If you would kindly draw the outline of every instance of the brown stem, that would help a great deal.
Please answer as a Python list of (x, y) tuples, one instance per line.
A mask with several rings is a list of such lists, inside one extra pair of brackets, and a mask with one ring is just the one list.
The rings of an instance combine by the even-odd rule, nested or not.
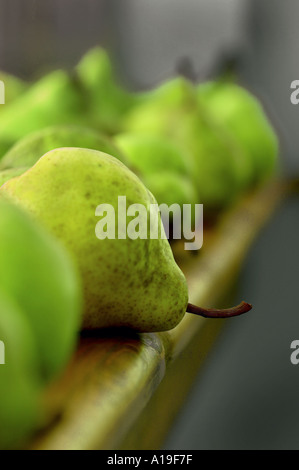
[(246, 313), (252, 309), (252, 305), (242, 301), (240, 304), (234, 307), (225, 309), (207, 309), (196, 306), (188, 303), (186, 311), (190, 313), (202, 316), (206, 318), (228, 318), (240, 315)]

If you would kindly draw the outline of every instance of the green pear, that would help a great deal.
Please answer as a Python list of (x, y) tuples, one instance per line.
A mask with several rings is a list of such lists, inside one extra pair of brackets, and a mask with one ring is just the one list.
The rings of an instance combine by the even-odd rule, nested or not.
[(69, 77), (67, 73), (62, 70), (56, 70), (43, 77), (29, 87), (19, 98), (8, 105), (3, 106), (3, 109), (0, 115), (0, 141), (4, 138), (16, 141), (31, 132), (52, 125), (73, 123), (83, 119), (81, 116), (84, 111), (84, 100), (82, 94), (74, 80)]
[(45, 381), (49, 380), (61, 371), (70, 357), (76, 344), (81, 317), (81, 291), (80, 280), (75, 268), (68, 254), (58, 241), (36, 222), (23, 210), (4, 197), (0, 198), (0, 288), (11, 297), (28, 318), (36, 339), (40, 361), (40, 372)]
[(41, 387), (38, 375), (39, 371), (38, 367), (39, 361), (37, 346), (33, 331), (25, 315), (17, 304), (1, 290), (0, 295), (0, 347), (1, 353), (0, 376), (0, 449), (17, 448), (34, 432), (42, 417), (41, 394)]
[(15, 168), (11, 168), (4, 170), (0, 171), (0, 186), (1, 186), (7, 181), (10, 179), (20, 175), (25, 172), (28, 168), (29, 167), (19, 167)]
[[(26, 91), (29, 86), (29, 84), (20, 78), (6, 72), (0, 70), (0, 81), (4, 82), (5, 94), (5, 104), (7, 105), (14, 101)], [(0, 106), (0, 113), (5, 107)]]
[(192, 169), (190, 162), (190, 157), (186, 155), (184, 151), (173, 143), (169, 138), (161, 136), (149, 134), (129, 133), (115, 135), (115, 142), (127, 157), (127, 164), (133, 170), (143, 175), (161, 171), (172, 171), (187, 177), (191, 175)]
[(181, 207), (185, 204), (189, 204), (193, 205), (197, 203), (197, 192), (192, 182), (186, 176), (177, 174), (177, 173), (169, 171), (160, 171), (162, 172), (152, 173), (143, 176), (142, 179), (145, 185), (155, 197), (159, 205), (160, 204), (165, 204), (170, 207), (173, 204), (177, 204)]
[(225, 128), (215, 121), (206, 108), (198, 103), (196, 87), (181, 76), (163, 83), (157, 88), (144, 94), (139, 106), (135, 106), (123, 121), (123, 127), (127, 132), (167, 136), (183, 149), (186, 155), (189, 155), (193, 175), (200, 199), (207, 210), (217, 210), (234, 201), (239, 194), (247, 188), (248, 178), (248, 162), (245, 155), (238, 144), (231, 135), (227, 133)]
[[(81, 274), (84, 296), (84, 314), (82, 325), (84, 329), (107, 327), (129, 327), (139, 331), (159, 331), (171, 329), (177, 325), (185, 314), (188, 305), (188, 290), (185, 277), (175, 261), (158, 213), (155, 236), (150, 236), (151, 227), (150, 218), (152, 204), (157, 205), (156, 200), (137, 176), (116, 158), (95, 150), (72, 148), (63, 148), (54, 150), (46, 154), (30, 169), (26, 173), (7, 182), (0, 189), (0, 193), (11, 198), (32, 214), (35, 218), (64, 243), (65, 247), (72, 256)], [(135, 216), (127, 212), (133, 204), (140, 204), (145, 215), (137, 224)], [(126, 197), (124, 207), (119, 204), (119, 196)], [(243, 306), (236, 311), (245, 311)], [(215, 313), (209, 312), (210, 317)]]
[(40, 157), (49, 151), (56, 148), (67, 147), (77, 147), (88, 148), (102, 151), (110, 154), (125, 162), (125, 156), (117, 147), (112, 139), (105, 136), (93, 129), (77, 125), (55, 125), (31, 133), (18, 141), (6, 154), (0, 162), (0, 168), (4, 169), (8, 168), (23, 167), (28, 167), (33, 166)]
[(192, 168), (190, 164), (190, 158), (186, 156), (182, 149), (174, 144), (170, 139), (161, 136), (125, 133), (115, 136), (116, 143), (126, 156), (129, 168), (136, 173), (155, 197), (159, 205), (163, 203), (169, 206), (173, 204), (196, 204), (198, 201), (198, 195), (193, 181), (192, 172)]
[(81, 59), (77, 65), (75, 71), (89, 104), (88, 114), (96, 127), (109, 134), (115, 134), (119, 128), (122, 116), (135, 104), (137, 96), (132, 92), (128, 91), (121, 82), (118, 76), (107, 51), (100, 47), (96, 46), (88, 51)]
[(262, 181), (274, 174), (277, 170), (279, 146), (277, 135), (259, 99), (245, 88), (235, 83), (223, 80), (209, 82), (199, 85), (197, 90), (199, 102), (205, 104), (210, 112), (216, 120), (224, 126), (238, 141), (243, 150), (247, 155), (248, 160), (252, 162), (253, 169), (252, 176), (253, 182)]

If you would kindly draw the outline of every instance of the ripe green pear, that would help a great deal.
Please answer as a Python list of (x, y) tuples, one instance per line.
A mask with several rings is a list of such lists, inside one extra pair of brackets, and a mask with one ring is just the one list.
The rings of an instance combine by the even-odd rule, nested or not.
[(88, 102), (88, 114), (91, 122), (97, 127), (108, 134), (114, 134), (118, 131), (122, 117), (136, 102), (137, 97), (133, 92), (129, 92), (121, 82), (113, 65), (110, 57), (107, 51), (100, 47), (96, 46), (88, 51), (81, 59), (77, 65), (75, 71)]
[[(118, 207), (118, 196), (126, 196), (128, 205), (136, 203), (144, 205), (149, 216), (150, 204), (156, 204), (155, 199), (138, 177), (117, 159), (104, 153), (88, 149), (64, 148), (51, 151), (45, 155), (30, 169), (22, 175), (7, 182), (1, 187), (0, 192), (9, 196), (25, 208), (50, 231), (61, 240), (72, 255), (79, 269), (83, 283), (85, 309), (83, 323), (83, 328), (94, 328), (114, 326), (134, 328), (139, 331), (151, 331), (166, 330), (174, 327), (184, 315), (188, 301), (187, 285), (183, 274), (175, 262), (167, 239), (118, 238), (101, 240), (96, 237), (95, 230), (99, 218), (95, 216), (96, 207), (102, 203), (111, 204), (115, 211), (117, 232), (119, 214)], [(159, 227), (160, 233), (164, 233), (160, 218)], [(149, 236), (149, 223), (146, 231)]]
[(123, 121), (123, 128), (128, 132), (144, 134), (148, 133), (165, 136), (172, 139), (189, 157), (195, 184), (198, 189), (199, 202), (204, 204), (207, 210), (217, 210), (232, 202), (247, 185), (248, 162), (240, 147), (231, 135), (227, 134), (225, 128), (215, 121), (206, 108), (198, 103), (196, 88), (184, 78), (179, 77), (165, 82), (157, 88), (144, 94), (139, 106), (135, 106)]
[(84, 99), (75, 81), (69, 77), (67, 73), (62, 70), (57, 70), (46, 75), (30, 86), (19, 98), (8, 105), (3, 106), (0, 116), (0, 140), (4, 139), (10, 139), (15, 141), (36, 130), (55, 124), (67, 124), (76, 122), (82, 118), (81, 116), (84, 111)]
[(25, 315), (18, 305), (6, 294), (0, 289), (0, 347), (1, 353), (0, 376), (0, 449), (18, 448), (32, 434), (42, 417), (41, 394), (41, 385), (39, 379), (39, 360), (36, 340), (29, 322)]
[(40, 157), (49, 151), (56, 148), (67, 147), (73, 147), (88, 148), (102, 151), (108, 153), (125, 162), (125, 156), (119, 149), (111, 138), (105, 136), (93, 129), (77, 125), (54, 125), (31, 133), (18, 141), (6, 154), (0, 162), (0, 168), (4, 169), (8, 168), (25, 167), (30, 167), (34, 165)]
[(197, 91), (199, 102), (205, 104), (210, 112), (216, 120), (224, 126), (238, 141), (244, 152), (246, 153), (248, 161), (252, 163), (253, 170), (251, 176), (253, 183), (264, 180), (273, 175), (278, 170), (278, 164), (279, 142), (275, 131), (260, 101), (253, 94), (243, 87), (232, 82), (219, 80), (214, 82), (209, 82), (199, 85)]
[[(175, 261), (158, 213), (158, 236), (151, 237), (151, 204), (157, 205), (155, 198), (136, 175), (117, 159), (107, 154), (90, 149), (70, 148), (61, 148), (49, 152), (39, 159), (35, 165), (23, 174), (6, 182), (0, 189), (0, 195), (10, 198), (23, 207), (61, 241), (72, 257), (81, 275), (84, 299), (84, 313), (81, 326), (86, 329), (106, 327), (129, 327), (138, 331), (160, 331), (172, 329), (182, 320), (187, 308), (193, 313), (206, 316), (230, 316), (243, 313), (252, 307), (246, 303), (228, 311), (207, 311), (188, 304), (188, 290), (185, 277)], [(136, 224), (136, 216), (126, 212), (132, 204), (139, 204), (145, 212), (145, 218)], [(65, 306), (56, 294), (55, 300), (49, 298), (49, 303), (57, 302), (56, 310), (52, 309), (59, 316), (65, 315)], [(119, 205), (119, 196), (125, 196), (126, 200), (125, 208)], [(97, 227), (101, 223), (103, 228), (99, 237)], [(57, 288), (48, 288), (48, 293), (57, 292)], [(61, 270), (62, 282), (68, 276)], [(130, 237), (127, 232), (131, 223)], [(33, 238), (32, 243), (32, 251), (35, 246)], [(54, 273), (49, 273), (51, 280)]]
[(48, 381), (62, 370), (73, 351), (77, 341), (77, 335), (81, 319), (82, 306), (80, 278), (69, 256), (61, 244), (23, 210), (5, 197), (5, 193), (2, 193), (0, 201), (0, 285), (2, 290), (11, 297), (27, 318), (36, 338), (40, 363), (40, 373), (44, 381)]

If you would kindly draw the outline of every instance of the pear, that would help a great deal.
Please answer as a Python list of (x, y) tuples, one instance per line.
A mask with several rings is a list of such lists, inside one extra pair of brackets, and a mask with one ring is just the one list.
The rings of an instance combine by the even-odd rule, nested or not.
[(129, 168), (136, 173), (151, 192), (159, 204), (166, 204), (170, 206), (177, 203), (181, 207), (185, 204), (196, 204), (198, 201), (198, 195), (193, 180), (190, 159), (185, 154), (182, 149), (177, 146), (168, 138), (159, 136), (144, 134), (134, 134), (126, 133), (115, 136), (115, 140), (118, 146), (126, 156)]
[(174, 144), (171, 139), (159, 135), (132, 133), (123, 133), (115, 136), (115, 142), (127, 157), (127, 163), (133, 171), (137, 172), (143, 175), (161, 171), (171, 171), (189, 177), (192, 172), (192, 168), (190, 164), (190, 159), (183, 150)]
[(233, 82), (222, 80), (203, 83), (199, 85), (197, 89), (198, 99), (200, 103), (204, 103), (213, 117), (227, 129), (238, 141), (243, 150), (246, 154), (248, 159), (252, 164), (253, 169), (251, 177), (253, 183), (263, 181), (273, 175), (278, 169), (278, 164), (279, 142), (274, 128), (262, 105), (260, 100), (244, 87)]
[[(109, 327), (128, 327), (140, 331), (161, 331), (173, 328), (182, 320), (188, 306), (194, 312), (207, 314), (207, 311), (197, 310), (188, 304), (188, 290), (185, 277), (175, 261), (160, 219), (158, 216), (158, 236), (150, 237), (150, 222), (151, 204), (157, 204), (156, 200), (136, 175), (117, 159), (107, 154), (90, 149), (62, 148), (47, 153), (31, 168), (22, 175), (7, 182), (0, 189), (0, 193), (9, 197), (26, 209), (35, 218), (64, 243), (65, 248), (69, 251), (81, 274), (84, 294), (84, 316), (82, 322), (82, 329)], [(132, 204), (140, 204), (146, 215), (139, 223), (139, 231), (134, 223), (135, 217), (126, 212)], [(246, 303), (229, 312), (225, 311), (225, 316), (241, 313), (251, 308)], [(218, 311), (210, 311), (208, 316), (220, 315)], [(124, 205), (119, 203), (119, 196), (125, 196)], [(100, 234), (98, 224), (102, 224), (103, 229)]]
[(200, 106), (194, 85), (182, 77), (179, 77), (162, 83), (158, 88), (143, 94), (143, 100), (128, 113), (123, 121), (123, 129), (128, 132), (144, 134), (149, 133), (156, 135), (166, 136), (182, 148), (189, 157), (194, 179), (200, 200), (208, 211), (216, 211), (233, 202), (247, 186), (248, 162), (241, 148), (231, 135), (227, 133), (225, 128), (219, 124), (207, 110), (205, 106)]
[(62, 70), (56, 70), (42, 77), (28, 88), (19, 98), (8, 105), (4, 106), (0, 116), (0, 142), (3, 138), (15, 141), (36, 130), (55, 124), (65, 124), (77, 122), (77, 120), (82, 119), (81, 115), (84, 111), (84, 99), (75, 81), (69, 77), (67, 73)]
[(158, 203), (159, 204), (165, 204), (169, 206), (177, 203), (181, 208), (185, 204), (195, 205), (198, 201), (198, 197), (197, 192), (192, 182), (186, 176), (177, 174), (177, 173), (170, 171), (162, 171), (160, 172), (143, 175), (142, 180), (146, 186), (154, 196)]
[(17, 304), (0, 289), (0, 337), (3, 347), (1, 357), (0, 372), (0, 449), (17, 448), (34, 432), (42, 417), (41, 394), (42, 390), (38, 375), (38, 368), (39, 360), (36, 342), (32, 329), (25, 315)]
[[(6, 72), (0, 70), (0, 81), (4, 82), (5, 94), (5, 103), (6, 105), (14, 101), (26, 91), (29, 86), (29, 84), (20, 78)], [(4, 108), (0, 106), (0, 113)]]
[(115, 144), (113, 140), (90, 128), (77, 125), (55, 125), (31, 133), (18, 141), (6, 154), (0, 162), (0, 168), (4, 169), (8, 168), (25, 167), (29, 167), (35, 164), (38, 159), (47, 152), (56, 148), (67, 147), (78, 147), (89, 148), (102, 151), (110, 154), (118, 158), (122, 161), (125, 161), (125, 156)]
[(87, 98), (88, 102), (88, 114), (91, 121), (98, 128), (108, 134), (115, 134), (119, 129), (122, 116), (135, 105), (137, 97), (133, 92), (129, 92), (121, 82), (112, 63), (111, 59), (107, 51), (100, 47), (96, 46), (88, 51), (81, 59), (76, 67), (75, 72)]
[(81, 286), (79, 276), (68, 254), (63, 248), (59, 242), (37, 223), (23, 210), (1, 196), (0, 205), (0, 285), (2, 290), (11, 297), (27, 317), (36, 339), (40, 361), (40, 374), (46, 383), (62, 370), (73, 351), (76, 344), (81, 317)]

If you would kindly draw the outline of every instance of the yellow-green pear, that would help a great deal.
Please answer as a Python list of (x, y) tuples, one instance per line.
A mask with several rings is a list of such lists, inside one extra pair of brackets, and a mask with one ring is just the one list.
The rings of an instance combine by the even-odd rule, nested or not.
[(11, 297), (27, 318), (34, 333), (36, 339), (40, 364), (40, 373), (44, 381), (48, 381), (61, 371), (70, 357), (77, 343), (77, 334), (80, 328), (82, 308), (81, 285), (78, 273), (70, 257), (59, 241), (31, 217), (28, 213), (6, 198), (2, 192), (0, 202), (0, 288)]
[[(0, 189), (0, 193), (9, 197), (26, 209), (37, 220), (63, 242), (65, 247), (72, 256), (81, 274), (84, 296), (84, 317), (81, 328), (120, 327), (129, 327), (139, 331), (159, 331), (171, 329), (181, 321), (187, 308), (191, 311), (196, 311), (188, 302), (188, 290), (185, 277), (175, 261), (168, 241), (164, 236), (164, 231), (159, 214), (151, 220), (152, 205), (157, 206), (156, 200), (136, 175), (117, 159), (107, 154), (90, 149), (62, 148), (47, 153), (30, 169), (22, 175), (7, 182)], [(243, 304), (229, 312), (225, 311), (224, 316), (246, 312), (251, 306)], [(197, 309), (196, 314), (220, 315), (218, 311), (204, 311)]]

